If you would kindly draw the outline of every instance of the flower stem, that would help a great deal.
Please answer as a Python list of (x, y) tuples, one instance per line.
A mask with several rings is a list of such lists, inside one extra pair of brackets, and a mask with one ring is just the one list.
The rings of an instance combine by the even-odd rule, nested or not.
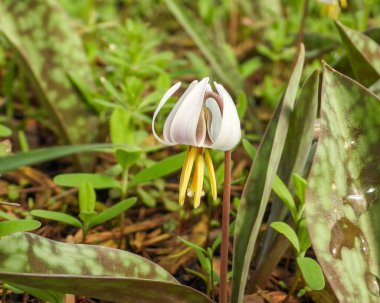
[(229, 240), (229, 228), (230, 202), (231, 180), (231, 151), (226, 151), (225, 154), (224, 191), (223, 189), (223, 203), (222, 226), (221, 256), (220, 273), (220, 282), (219, 303), (227, 303), (228, 299), (228, 282), (227, 278), (228, 270), (228, 262)]

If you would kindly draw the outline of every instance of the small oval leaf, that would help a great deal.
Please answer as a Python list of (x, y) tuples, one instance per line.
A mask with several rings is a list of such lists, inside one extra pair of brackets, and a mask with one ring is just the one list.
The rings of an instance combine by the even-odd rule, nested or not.
[(297, 260), (298, 265), (302, 273), (304, 279), (308, 285), (308, 286), (314, 290), (322, 290), (325, 286), (325, 281), (324, 276), (322, 270), (320, 266), (314, 259), (306, 257), (298, 257)]

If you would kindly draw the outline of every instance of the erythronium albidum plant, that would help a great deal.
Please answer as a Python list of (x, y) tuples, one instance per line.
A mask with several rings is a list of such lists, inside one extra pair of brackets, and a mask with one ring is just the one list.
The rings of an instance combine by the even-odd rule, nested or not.
[[(205, 78), (200, 81), (193, 81), (177, 102), (165, 120), (163, 131), (163, 138), (159, 137), (155, 130), (155, 123), (157, 115), (168, 100), (179, 88), (181, 83), (177, 83), (168, 90), (161, 100), (154, 114), (152, 124), (153, 134), (160, 143), (167, 145), (185, 144), (189, 146), (186, 155), (180, 179), (179, 190), (179, 202), (182, 206), (187, 195), (194, 198), (194, 208), (199, 206), (203, 192), (204, 162), (206, 164), (210, 179), (212, 196), (215, 201), (217, 195), (215, 174), (213, 164), (208, 149), (213, 149), (225, 151), (225, 168), (223, 202), (222, 235), (221, 251), (220, 298), (221, 303), (227, 302), (227, 284), (229, 229), (230, 195), (231, 179), (231, 149), (241, 140), (241, 131), (240, 122), (234, 102), (229, 94), (222, 85), (214, 82), (217, 93), (213, 91), (209, 83), (209, 78)], [(188, 187), (193, 166), (195, 166), (190, 187)]]

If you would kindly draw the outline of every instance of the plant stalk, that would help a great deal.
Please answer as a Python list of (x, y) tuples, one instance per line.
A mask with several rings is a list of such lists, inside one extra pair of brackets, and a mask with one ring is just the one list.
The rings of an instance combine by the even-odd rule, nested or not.
[(301, 276), (301, 272), (298, 266), (297, 266), (295, 275), (291, 288), (288, 293), (286, 297), (283, 302), (284, 303), (288, 302), (288, 301), (290, 298), (294, 293), (297, 288), (299, 280)]
[(227, 278), (228, 270), (228, 262), (229, 240), (229, 228), (230, 202), (231, 180), (231, 151), (226, 151), (225, 154), (224, 191), (223, 189), (223, 203), (222, 226), (221, 256), (220, 273), (220, 282), (219, 303), (228, 303), (228, 282)]

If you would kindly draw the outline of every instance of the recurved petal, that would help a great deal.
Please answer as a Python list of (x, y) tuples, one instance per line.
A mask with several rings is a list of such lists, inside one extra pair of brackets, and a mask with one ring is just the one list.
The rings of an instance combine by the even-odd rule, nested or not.
[(222, 99), (223, 103), (223, 110), (222, 117), (220, 122), (219, 131), (216, 137), (212, 138), (213, 143), (210, 148), (222, 150), (229, 150), (233, 148), (240, 141), (241, 137), (241, 131), (240, 120), (237, 112), (236, 107), (231, 97), (222, 85), (215, 82), (214, 83), (218, 93)]
[(163, 134), (164, 140), (169, 141), (170, 141), (170, 128), (172, 124), (173, 118), (174, 120), (175, 115), (185, 99), (194, 87), (198, 82), (197, 80), (194, 80), (189, 86), (186, 90), (182, 95), (173, 108), (166, 119), (165, 122), (163, 130)]
[(170, 134), (169, 138), (171, 142), (174, 142), (178, 144), (183, 144), (195, 146), (199, 146), (203, 145), (205, 138), (205, 132), (202, 131), (201, 135), (197, 137), (198, 124), (200, 117), (204, 96), (207, 88), (208, 82), (208, 78), (204, 78), (192, 88), (190, 92), (186, 96), (177, 110), (171, 122), (170, 129)]
[(152, 130), (153, 134), (158, 141), (163, 144), (168, 145), (175, 145), (176, 143), (171, 141), (167, 138), (161, 139), (157, 134), (155, 130), (155, 121), (158, 114), (162, 108), (168, 100), (178, 89), (181, 85), (181, 84), (182, 83), (178, 82), (175, 84), (165, 93), (160, 102), (154, 113), (152, 121)]

